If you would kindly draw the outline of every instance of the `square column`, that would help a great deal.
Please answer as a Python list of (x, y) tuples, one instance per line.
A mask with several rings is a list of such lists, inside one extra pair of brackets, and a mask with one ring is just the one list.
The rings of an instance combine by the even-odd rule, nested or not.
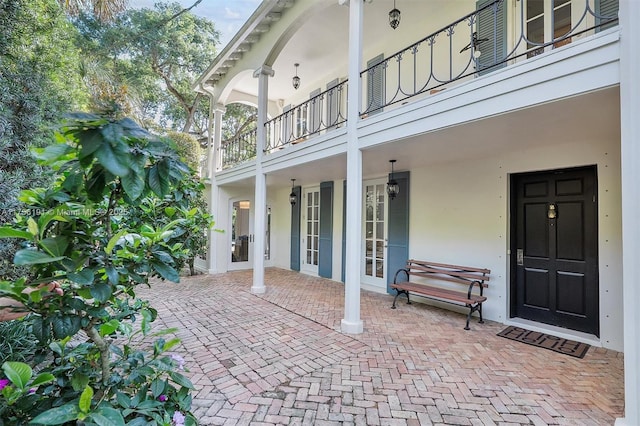
[(640, 287), (637, 282), (640, 267), (638, 263), (640, 256), (640, 123), (637, 118), (640, 113), (640, 62), (637, 57), (640, 46), (640, 3), (636, 0), (621, 0), (619, 12), (620, 38), (620, 85), (621, 141), (622, 218), (623, 258), (623, 292), (625, 407), (625, 418), (616, 420), (616, 426), (636, 426), (640, 424), (640, 348)]
[(360, 297), (361, 263), (362, 222), (362, 153), (359, 148), (357, 128), (362, 90), (360, 80), (362, 44), (363, 0), (351, 0), (349, 4), (349, 75), (347, 137), (347, 201), (346, 205), (347, 217), (346, 223), (345, 290), (345, 315), (341, 322), (341, 330), (345, 333), (357, 334), (363, 332), (363, 323), (360, 317), (361, 295)]

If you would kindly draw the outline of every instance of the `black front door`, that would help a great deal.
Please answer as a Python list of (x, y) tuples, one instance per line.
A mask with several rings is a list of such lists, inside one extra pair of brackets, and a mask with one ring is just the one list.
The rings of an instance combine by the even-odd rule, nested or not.
[(512, 238), (512, 316), (531, 320), (592, 334), (599, 335), (599, 314), (597, 254), (597, 186), (595, 167), (513, 175), (512, 180), (513, 200), (512, 215), (515, 219)]

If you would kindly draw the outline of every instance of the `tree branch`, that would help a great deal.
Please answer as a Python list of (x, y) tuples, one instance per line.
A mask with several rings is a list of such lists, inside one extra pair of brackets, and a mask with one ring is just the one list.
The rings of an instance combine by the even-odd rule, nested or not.
[(179, 12), (175, 14), (161, 23), (161, 26), (168, 24), (169, 22), (183, 14), (189, 11), (198, 5), (203, 0), (197, 0), (193, 5), (187, 8), (183, 9)]

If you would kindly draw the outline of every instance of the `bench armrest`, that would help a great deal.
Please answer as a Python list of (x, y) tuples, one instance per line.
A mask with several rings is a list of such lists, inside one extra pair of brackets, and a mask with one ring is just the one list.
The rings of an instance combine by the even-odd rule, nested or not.
[(397, 281), (398, 275), (402, 272), (406, 273), (407, 281), (409, 281), (409, 270), (405, 268), (400, 268), (395, 274), (393, 283), (397, 285)]
[(483, 287), (481, 282), (476, 280), (470, 283), (467, 296), (469, 300), (470, 298), (471, 300), (471, 296), (474, 285), (477, 285), (479, 288), (480, 296), (483, 296)]

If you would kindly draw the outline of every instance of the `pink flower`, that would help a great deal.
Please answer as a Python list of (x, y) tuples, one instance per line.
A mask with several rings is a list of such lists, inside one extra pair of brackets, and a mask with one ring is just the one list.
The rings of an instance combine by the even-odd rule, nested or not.
[(176, 411), (173, 416), (172, 421), (172, 425), (175, 426), (184, 426), (185, 418), (185, 416), (180, 412)]
[(34, 394), (36, 392), (36, 388), (30, 388), (28, 392), (30, 394)]
[(159, 395), (158, 400), (161, 402), (165, 402), (167, 400), (167, 396), (163, 394), (161, 395)]
[(6, 379), (0, 379), (0, 390), (4, 389), (8, 384), (9, 386), (10, 381)]

